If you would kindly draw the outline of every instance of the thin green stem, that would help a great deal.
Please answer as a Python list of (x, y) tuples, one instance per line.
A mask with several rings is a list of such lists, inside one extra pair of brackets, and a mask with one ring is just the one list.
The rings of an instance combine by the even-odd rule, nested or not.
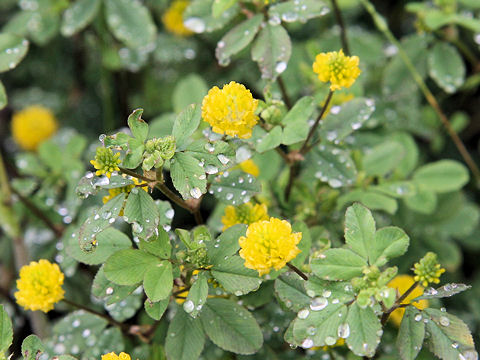
[(385, 325), (391, 313), (398, 308), (401, 307), (402, 303), (415, 289), (418, 286), (419, 282), (417, 281), (414, 283), (397, 299), (392, 307), (384, 312), (382, 316), (381, 321), (382, 325)]
[(297, 274), (303, 279), (303, 280), (308, 281), (308, 276), (295, 266), (293, 264), (289, 263), (288, 263), (286, 265)]
[(279, 86), (280, 90), (282, 94), (283, 99), (288, 109), (291, 109), (292, 107), (292, 103), (286, 89), (285, 83), (280, 75), (277, 78), (277, 82)]
[(347, 56), (350, 56), (350, 50), (349, 48), (347, 35), (346, 28), (341, 11), (338, 5), (337, 0), (331, 0), (334, 11), (335, 16), (337, 22), (340, 27), (340, 34), (342, 45), (344, 52)]

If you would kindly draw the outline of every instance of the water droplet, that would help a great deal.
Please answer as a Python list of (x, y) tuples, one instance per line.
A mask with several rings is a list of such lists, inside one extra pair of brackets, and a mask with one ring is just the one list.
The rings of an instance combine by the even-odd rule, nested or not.
[(222, 154), (218, 154), (220, 155), (217, 155), (218, 160), (224, 165), (228, 164), (230, 161), (230, 159), (224, 155)]
[(215, 174), (219, 172), (217, 171), (219, 171), (217, 167), (213, 165), (206, 165), (205, 168), (205, 172), (208, 174)]
[(106, 292), (107, 295), (109, 295), (113, 294), (114, 290), (112, 287), (108, 287), (105, 292)]
[(202, 193), (200, 189), (197, 187), (195, 187), (190, 190), (190, 194), (193, 198), (197, 199), (201, 197)]
[(278, 62), (275, 67), (275, 72), (279, 74), (283, 73), (286, 69), (287, 67), (287, 63), (283, 61), (279, 62)]
[(350, 333), (350, 329), (348, 324), (346, 323), (344, 324), (339, 325), (337, 332), (338, 336), (345, 339), (349, 337)]
[(443, 316), (439, 319), (440, 324), (445, 327), (450, 325), (450, 321), (447, 317)]
[(190, 313), (194, 310), (195, 306), (193, 302), (194, 301), (188, 300), (184, 302), (183, 307), (183, 308), (186, 313)]
[(196, 33), (202, 33), (205, 31), (206, 27), (205, 23), (201, 18), (193, 17), (192, 18), (186, 19), (184, 22), (184, 26), (189, 29), (195, 32)]
[(417, 314), (414, 318), (414, 320), (418, 322), (421, 321), (422, 317), (422, 315), (421, 314)]
[(328, 336), (324, 339), (326, 345), (331, 346), (335, 344), (336, 343), (336, 339), (334, 337)]
[(313, 299), (310, 305), (311, 310), (315, 311), (319, 311), (323, 309), (328, 305), (328, 301), (326, 298), (322, 297), (318, 297), (314, 299)]
[(309, 312), (310, 313), (308, 309), (304, 309), (300, 311), (299, 311), (297, 316), (298, 316), (299, 319), (305, 319), (309, 316)]
[(170, 209), (165, 212), (165, 217), (168, 219), (173, 219), (175, 212), (173, 209)]
[(227, 201), (228, 200), (232, 200), (234, 195), (232, 194), (234, 193), (227, 193), (226, 196)]
[(313, 345), (314, 344), (312, 339), (308, 338), (304, 340), (301, 344), (302, 348), (307, 349), (311, 348)]

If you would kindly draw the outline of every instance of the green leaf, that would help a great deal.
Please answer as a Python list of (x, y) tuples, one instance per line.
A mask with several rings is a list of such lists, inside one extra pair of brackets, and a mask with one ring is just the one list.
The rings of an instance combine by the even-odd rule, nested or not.
[(132, 285), (126, 286), (118, 285), (108, 280), (105, 276), (104, 269), (103, 265), (98, 271), (93, 281), (91, 291), (93, 296), (99, 299), (103, 299), (106, 305), (110, 305), (114, 303), (118, 302), (124, 299), (130, 295), (139, 285)]
[(180, 150), (184, 149), (188, 141), (190, 136), (195, 132), (198, 127), (200, 123), (201, 115), (201, 107), (195, 104), (191, 104), (183, 111), (176, 117), (173, 127), (172, 135), (174, 136), (176, 141), (177, 149)]
[(431, 288), (426, 290), (423, 295), (419, 296), (414, 300), (428, 299), (441, 298), (450, 297), (459, 293), (467, 290), (471, 288), (469, 285), (453, 283), (450, 283), (436, 289)]
[(405, 154), (402, 144), (390, 140), (376, 146), (368, 153), (367, 153), (363, 159), (363, 166), (367, 175), (374, 176), (384, 176), (395, 168), (398, 162), (402, 160)]
[(139, 142), (144, 143), (147, 138), (148, 134), (148, 125), (141, 117), (143, 113), (143, 109), (140, 108), (135, 110), (129, 115), (128, 120), (128, 125), (133, 135)]
[(221, 233), (219, 237), (215, 241), (207, 242), (207, 252), (209, 260), (212, 265), (222, 265), (225, 261), (225, 256), (229, 257), (234, 254), (239, 250), (240, 246), (238, 241), (241, 236), (245, 236), (247, 225), (243, 224), (237, 224), (227, 229)]
[(68, 37), (73, 35), (82, 30), (90, 24), (93, 20), (97, 14), (101, 4), (100, 0), (79, 0), (72, 4), (63, 14), (63, 16), (60, 30), (62, 35)]
[(227, 9), (218, 18), (211, 14), (214, 0), (193, 0), (183, 14), (184, 26), (196, 33), (211, 32), (221, 28), (228, 24), (239, 13), (240, 7), (235, 3)]
[(105, 307), (111, 317), (115, 320), (119, 322), (123, 322), (135, 316), (138, 310), (142, 307), (143, 301), (143, 292), (140, 286), (130, 294), (124, 299), (120, 302), (114, 303), (110, 305)]
[(363, 309), (355, 302), (349, 308), (347, 319), (348, 326), (349, 324), (351, 336), (347, 337), (346, 342), (348, 347), (355, 355), (371, 357), (374, 355), (382, 334), (383, 333), (380, 321), (371, 307), (367, 307)]
[(328, 280), (349, 280), (354, 277), (361, 275), (363, 267), (368, 265), (367, 264), (366, 260), (349, 249), (331, 249), (327, 250), (311, 261), (311, 267), (314, 274), (323, 279)]
[(175, 187), (177, 189), (184, 199), (194, 198), (199, 199), (206, 191), (206, 181), (205, 170), (199, 165), (199, 161), (190, 155), (182, 153), (176, 153), (171, 162), (171, 168), (170, 168), (172, 180)]
[(389, 259), (401, 256), (407, 251), (410, 241), (408, 235), (401, 229), (397, 227), (386, 227), (379, 230), (375, 233), (374, 247), (370, 254), (370, 263), (379, 267), (385, 265)]
[(333, 281), (328, 281), (320, 279), (318, 277), (311, 275), (308, 280), (304, 284), (307, 294), (311, 297), (315, 297), (315, 296), (327, 298), (334, 303), (346, 303), (350, 302), (355, 298), (355, 294), (352, 286), (349, 282)]
[(279, 75), (285, 71), (291, 54), (291, 43), (290, 38), (286, 30), (282, 26), (278, 25), (275, 26), (268, 23), (260, 32), (252, 47), (251, 54), (252, 60), (258, 63), (263, 78), (273, 81)]
[(310, 162), (316, 165), (311, 167), (314, 172), (314, 176), (322, 181), (327, 183), (333, 188), (337, 188), (351, 185), (355, 182), (357, 175), (355, 164), (351, 158), (349, 151), (338, 148), (331, 145), (324, 145), (322, 144), (312, 149), (309, 155)]
[(160, 217), (157, 206), (150, 195), (142, 189), (134, 188), (131, 191), (127, 199), (124, 211), (124, 220), (132, 224), (132, 230), (133, 234), (142, 238), (143, 239), (148, 239), (158, 233), (158, 229)]
[(418, 161), (419, 153), (418, 147), (413, 137), (409, 133), (403, 132), (391, 134), (391, 139), (401, 144), (405, 151), (405, 155), (401, 161), (399, 162), (394, 170), (394, 174), (398, 176), (399, 179), (403, 179), (407, 177), (417, 166)]
[(469, 180), (469, 174), (467, 168), (462, 164), (456, 161), (450, 160), (442, 160), (425, 165), (416, 170), (413, 176), (414, 182), (428, 190), (433, 192), (440, 193), (455, 191), (461, 189)]
[(103, 207), (96, 211), (90, 216), (73, 236), (79, 242), (80, 248), (84, 251), (95, 251), (95, 244), (96, 236), (100, 234), (105, 229), (113, 224), (123, 207), (125, 196), (123, 193), (117, 196), (106, 203)]
[(157, 320), (157, 321), (161, 319), (164, 313), (168, 306), (170, 299), (171, 298), (167, 298), (163, 300), (156, 302), (151, 302), (151, 300), (147, 298), (144, 303), (144, 308), (146, 312), (152, 319)]
[(428, 53), (428, 58), (429, 74), (442, 89), (448, 93), (454, 93), (465, 81), (465, 76), (466, 72), (465, 65), (461, 57), (456, 48), (444, 42), (437, 42)]
[(288, 272), (278, 277), (275, 281), (275, 292), (277, 296), (285, 306), (287, 308), (292, 311), (297, 312), (310, 304), (311, 298), (307, 294), (303, 285), (304, 280), (299, 277), (296, 273)]
[(457, 317), (442, 311), (429, 308), (424, 310), (424, 316), (427, 316), (426, 329), (431, 335), (426, 341), (429, 348), (436, 356), (443, 360), (458, 359), (476, 359), (478, 355), (475, 350), (472, 336), (468, 327), (462, 320)]
[(327, 116), (323, 119), (320, 130), (320, 138), (328, 142), (333, 142), (337, 143), (342, 140), (355, 131), (361, 128), (365, 122), (369, 119), (375, 109), (375, 104), (372, 99), (364, 98), (356, 98), (340, 106), (331, 109)]
[(229, 168), (234, 160), (235, 158), (235, 150), (227, 143), (223, 141), (218, 141), (210, 142), (205, 139), (201, 139), (193, 142), (188, 145), (184, 153), (194, 157), (198, 160), (199, 164), (203, 164), (204, 171), (206, 174), (213, 175)]
[(82, 251), (76, 238), (69, 236), (63, 241), (66, 242), (66, 250), (68, 254), (78, 261), (90, 265), (97, 265), (105, 262), (110, 255), (119, 250), (130, 248), (132, 244), (130, 239), (122, 232), (114, 228), (108, 228), (96, 235), (97, 244), (95, 252), (86, 252)]
[(345, 241), (352, 249), (354, 251), (365, 259), (370, 259), (371, 261), (373, 248), (375, 245), (375, 221), (369, 209), (358, 203), (355, 203), (347, 209), (345, 217)]
[(8, 103), (8, 101), (6, 91), (2, 82), (0, 80), (0, 110), (2, 110)]
[(422, 189), (415, 194), (404, 199), (406, 206), (410, 209), (423, 214), (432, 214), (435, 210), (437, 206), (437, 196), (434, 192), (427, 190)]
[(245, 48), (252, 41), (259, 30), (263, 19), (263, 14), (258, 14), (237, 25), (225, 34), (218, 43), (215, 52), (216, 57), (220, 65), (227, 66), (231, 60), (231, 56), (236, 54)]
[(149, 265), (146, 271), (145, 271), (143, 284), (145, 292), (150, 300), (153, 302), (157, 302), (166, 298), (170, 295), (173, 285), (173, 281), (172, 266), (170, 262), (166, 261), (162, 261), (157, 264), (153, 265)]
[(166, 259), (170, 258), (172, 248), (168, 234), (162, 227), (158, 227), (158, 232), (159, 234), (149, 241), (145, 241), (142, 239), (140, 239), (139, 248), (161, 258)]
[(130, 285), (139, 284), (143, 280), (145, 272), (151, 267), (156, 265), (160, 262), (158, 258), (141, 250), (125, 249), (126, 250), (121, 250), (109, 257), (105, 264), (104, 269), (105, 275), (107, 279), (119, 285)]
[(227, 351), (245, 355), (253, 354), (261, 348), (263, 343), (263, 335), (255, 319), (247, 310), (230, 300), (216, 298), (212, 298), (207, 300), (206, 304), (200, 316), (204, 329), (210, 339), (214, 344)]
[(265, 133), (265, 135), (258, 140), (260, 141), (256, 143), (256, 149), (259, 153), (263, 153), (279, 146), (282, 142), (282, 128), (279, 126), (274, 126), (269, 132)]
[(295, 266), (301, 267), (310, 254), (310, 250), (312, 242), (310, 231), (308, 227), (305, 223), (301, 221), (296, 221), (292, 226), (292, 232), (302, 232), (302, 238), (300, 242), (297, 246), (301, 251), (294, 259), (289, 262)]
[(408, 306), (405, 311), (402, 320), (398, 334), (396, 344), (401, 360), (415, 360), (422, 347), (425, 334), (425, 324), (419, 311), (415, 306)]
[(199, 314), (205, 303), (208, 295), (208, 286), (207, 277), (205, 272), (201, 272), (198, 276), (197, 280), (193, 284), (188, 292), (187, 298), (183, 304), (184, 311), (194, 318)]
[(5, 309), (3, 304), (0, 304), (0, 355), (7, 351), (12, 343), (13, 338), (13, 334), (12, 323)]
[(234, 5), (237, 4), (238, 0), (214, 0), (212, 6), (212, 14), (214, 18), (219, 18), (223, 13), (229, 9)]
[(313, 97), (309, 96), (305, 96), (298, 100), (293, 107), (284, 117), (281, 122), (284, 126), (282, 139), (282, 143), (286, 145), (291, 145), (306, 139), (309, 131), (309, 125), (308, 123), (315, 109), (315, 103)]
[(415, 185), (411, 182), (407, 181), (399, 181), (397, 182), (388, 182), (374, 186), (369, 186), (368, 189), (373, 190), (386, 195), (396, 198), (402, 198), (409, 197), (415, 195), (417, 190)]
[(35, 335), (30, 335), (24, 339), (22, 343), (21, 349), (22, 355), (23, 356), (25, 360), (36, 360), (39, 358), (40, 354), (44, 352), (45, 351), (45, 347), (41, 340)]
[(261, 191), (261, 184), (254, 176), (240, 171), (236, 170), (231, 172), (225, 172), (220, 176), (215, 179), (210, 188), (210, 192), (213, 193), (216, 198), (224, 202), (234, 205), (239, 205), (247, 202), (255, 195)]
[(122, 166), (128, 169), (134, 169), (139, 166), (143, 159), (143, 155), (145, 148), (144, 143), (138, 139), (134, 138), (130, 138), (128, 141), (128, 150), (125, 157), (122, 161)]
[(105, 0), (105, 14), (107, 23), (109, 28), (117, 39), (132, 48), (137, 48), (146, 47), (155, 41), (156, 33), (156, 28), (150, 13), (146, 7), (141, 2), (134, 0)]
[(346, 205), (352, 203), (359, 202), (367, 207), (372, 210), (382, 210), (390, 214), (395, 214), (397, 210), (398, 206), (397, 201), (376, 191), (362, 190), (353, 190), (341, 196), (337, 200), (337, 208), (340, 209)]
[(329, 13), (329, 9), (323, 1), (313, 0), (299, 0), (295, 1), (288, 1), (280, 3), (276, 3), (271, 6), (268, 11), (269, 19), (269, 23), (278, 24), (282, 21), (289, 23), (292, 22), (298, 22), (305, 23), (310, 19), (323, 16)]
[(191, 73), (178, 81), (173, 91), (172, 99), (174, 111), (177, 113), (181, 112), (184, 109), (191, 104), (199, 104), (207, 93), (208, 92), (208, 88), (203, 78), (197, 74)]
[(199, 319), (196, 319), (189, 316), (178, 308), (175, 315), (171, 321), (168, 329), (165, 344), (165, 352), (168, 360), (197, 360), (203, 349), (205, 342), (205, 336)]
[(236, 296), (240, 296), (256, 290), (258, 289), (261, 283), (257, 271), (244, 267), (244, 259), (237, 255), (229, 257), (225, 255), (223, 263), (214, 266), (211, 270), (212, 275), (222, 286), (226, 291), (235, 294)]
[(21, 37), (16, 36), (12, 34), (4, 33), (0, 33), (0, 73), (8, 71), (14, 69), (20, 62), (25, 56), (28, 50), (29, 42), (25, 39)]

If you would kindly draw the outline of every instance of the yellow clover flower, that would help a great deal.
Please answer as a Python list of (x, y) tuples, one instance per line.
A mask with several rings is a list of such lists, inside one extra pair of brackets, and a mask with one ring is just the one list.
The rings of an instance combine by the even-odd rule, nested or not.
[[(140, 182), (137, 178), (133, 177), (130, 179), (135, 183), (133, 184), (124, 186), (124, 187), (115, 188), (111, 189), (108, 190), (109, 194), (103, 197), (102, 201), (105, 204), (112, 199), (118, 195), (122, 193), (124, 193), (129, 194), (133, 188), (137, 187), (142, 184), (143, 186), (143, 182)], [(145, 185), (140, 188), (148, 193), (148, 187), (145, 183)], [(126, 178), (126, 174), (122, 176)]]
[(208, 94), (204, 97), (202, 104), (202, 118), (211, 125), (214, 132), (238, 137), (244, 139), (250, 138), (252, 133), (252, 129), (256, 124), (259, 118), (254, 113), (258, 105), (258, 100), (254, 99), (250, 91), (243, 85), (232, 81), (221, 89), (216, 86), (209, 90)]
[(35, 311), (40, 310), (46, 313), (54, 308), (54, 304), (58, 302), (64, 298), (64, 290), (61, 288), (64, 280), (64, 275), (57, 264), (51, 264), (48, 260), (42, 259), (37, 262), (33, 261), (28, 265), (23, 266), (20, 270), (20, 277), (16, 282), (18, 290), (14, 295), (18, 304), (27, 310)]
[(111, 352), (110, 353), (103, 355), (102, 354), (101, 360), (131, 360), (131, 356), (126, 353), (122, 352), (118, 355), (115, 354), (117, 353)]
[(230, 227), (239, 224), (246, 224), (248, 225), (258, 221), (265, 220), (269, 220), (267, 206), (264, 204), (256, 204), (254, 205), (250, 202), (235, 207), (230, 205), (225, 208), (225, 214), (221, 220), (224, 225), (222, 231), (224, 231)]
[(437, 255), (432, 252), (428, 252), (418, 263), (414, 264), (414, 271), (415, 275), (414, 280), (417, 281), (425, 287), (430, 283), (438, 284), (440, 282), (439, 278), (445, 271), (437, 261)]
[(344, 55), (343, 50), (336, 52), (321, 53), (317, 55), (314, 63), (313, 64), (313, 71), (318, 74), (319, 80), (323, 82), (330, 82), (330, 91), (340, 90), (342, 87), (349, 88), (355, 81), (361, 72), (358, 66), (359, 62), (359, 58), (356, 56), (349, 57)]
[[(407, 291), (414, 283), (415, 281), (413, 277), (405, 274), (406, 275), (398, 275), (387, 284), (389, 287), (397, 289), (398, 293), (401, 295)], [(390, 318), (397, 327), (399, 327), (401, 323), (405, 310), (404, 308), (399, 308), (390, 313)], [(424, 288), (418, 285), (406, 298), (402, 303), (405, 304), (409, 304), (415, 298), (422, 295), (424, 291)], [(420, 300), (412, 303), (418, 309), (422, 310), (428, 307), (428, 300)]]
[(167, 31), (179, 36), (183, 37), (192, 35), (194, 32), (184, 26), (183, 21), (183, 14), (189, 3), (188, 1), (180, 0), (175, 0), (170, 6), (162, 16), (162, 21)]
[(118, 166), (121, 162), (120, 155), (120, 153), (115, 153), (109, 148), (101, 147), (97, 147), (96, 152), (95, 159), (89, 162), (97, 169), (96, 174), (98, 176), (105, 174), (108, 177), (110, 177), (112, 172), (120, 171)]
[(249, 159), (242, 162), (238, 165), (241, 170), (247, 173), (253, 175), (251, 176), (258, 177), (259, 175), (259, 169), (255, 162), (251, 159)]
[(14, 114), (12, 118), (12, 134), (15, 141), (22, 149), (32, 151), (36, 150), (40, 143), (51, 137), (58, 130), (58, 124), (52, 112), (44, 106), (34, 105)]
[(285, 266), (285, 264), (296, 257), (300, 251), (297, 246), (302, 237), (302, 232), (292, 233), (291, 225), (286, 221), (271, 217), (270, 220), (263, 220), (250, 224), (247, 230), (246, 235), (239, 238), (239, 242), (241, 249), (239, 254), (245, 261), (245, 267), (259, 271), (259, 275), (268, 274), (272, 268), (278, 270)]

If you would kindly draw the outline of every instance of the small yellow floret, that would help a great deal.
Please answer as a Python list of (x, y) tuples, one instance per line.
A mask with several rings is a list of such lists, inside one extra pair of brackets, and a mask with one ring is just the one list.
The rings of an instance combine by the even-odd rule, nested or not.
[(272, 268), (278, 270), (285, 266), (287, 262), (295, 258), (301, 252), (296, 245), (301, 241), (302, 233), (292, 233), (291, 225), (287, 221), (278, 219), (273, 217), (268, 220), (259, 221), (249, 225), (245, 236), (240, 237), (239, 242), (241, 249), (239, 254), (245, 261), (245, 267), (259, 271), (259, 275), (268, 274)]
[(230, 205), (225, 208), (225, 214), (222, 218), (222, 222), (224, 226), (222, 230), (223, 232), (228, 228), (237, 224), (246, 224), (248, 225), (258, 221), (265, 220), (269, 220), (267, 206), (264, 204), (256, 204), (254, 205), (250, 202), (243, 204), (235, 207)]
[(114, 153), (110, 148), (98, 147), (96, 150), (96, 154), (95, 159), (90, 161), (90, 162), (97, 170), (95, 174), (98, 176), (105, 174), (109, 178), (114, 171), (120, 171), (120, 168), (117, 166), (121, 163), (120, 153)]
[(254, 113), (258, 105), (258, 100), (254, 99), (250, 91), (243, 85), (232, 81), (221, 89), (216, 86), (209, 90), (208, 94), (204, 97), (202, 104), (202, 118), (211, 125), (214, 132), (238, 137), (244, 139), (250, 138), (252, 133), (252, 129), (256, 124), (259, 118)]
[(194, 32), (184, 26), (183, 21), (183, 14), (189, 3), (188, 1), (180, 0), (175, 0), (170, 6), (162, 16), (162, 21), (167, 31), (179, 36), (183, 36), (183, 37), (192, 35)]
[(131, 360), (131, 357), (126, 353), (122, 352), (118, 355), (115, 354), (117, 353), (112, 352), (104, 355), (102, 355), (101, 360)]
[[(398, 293), (401, 295), (407, 291), (412, 285), (415, 281), (413, 277), (409, 275), (398, 275), (388, 283), (389, 287), (397, 289)], [(399, 308), (390, 313), (390, 318), (397, 327), (399, 327), (401, 323), (405, 310), (404, 308)], [(415, 298), (422, 295), (424, 291), (424, 288), (418, 285), (406, 298), (402, 303), (405, 304), (409, 304)], [(428, 300), (420, 300), (412, 303), (415, 307), (421, 310), (428, 307)]]
[(242, 171), (243, 171), (252, 175), (253, 176), (258, 177), (259, 175), (259, 169), (255, 162), (251, 159), (249, 159), (242, 162), (238, 165)]
[(343, 50), (336, 52), (321, 53), (317, 55), (314, 63), (313, 64), (313, 71), (318, 74), (318, 78), (323, 82), (330, 82), (330, 91), (340, 90), (342, 87), (349, 88), (355, 81), (361, 72), (358, 66), (359, 64), (359, 58), (356, 56), (349, 57), (344, 55)]
[(53, 264), (46, 260), (42, 259), (37, 262), (33, 261), (28, 265), (23, 266), (20, 270), (20, 277), (16, 282), (18, 290), (14, 295), (18, 304), (28, 310), (36, 311), (40, 310), (46, 313), (54, 308), (54, 304), (58, 302), (64, 298), (64, 290), (61, 288), (64, 280), (64, 275), (57, 264)]
[(42, 106), (31, 106), (13, 115), (12, 120), (12, 132), (14, 140), (25, 150), (36, 150), (40, 143), (49, 138), (57, 131), (58, 125), (53, 113), (48, 109)]

